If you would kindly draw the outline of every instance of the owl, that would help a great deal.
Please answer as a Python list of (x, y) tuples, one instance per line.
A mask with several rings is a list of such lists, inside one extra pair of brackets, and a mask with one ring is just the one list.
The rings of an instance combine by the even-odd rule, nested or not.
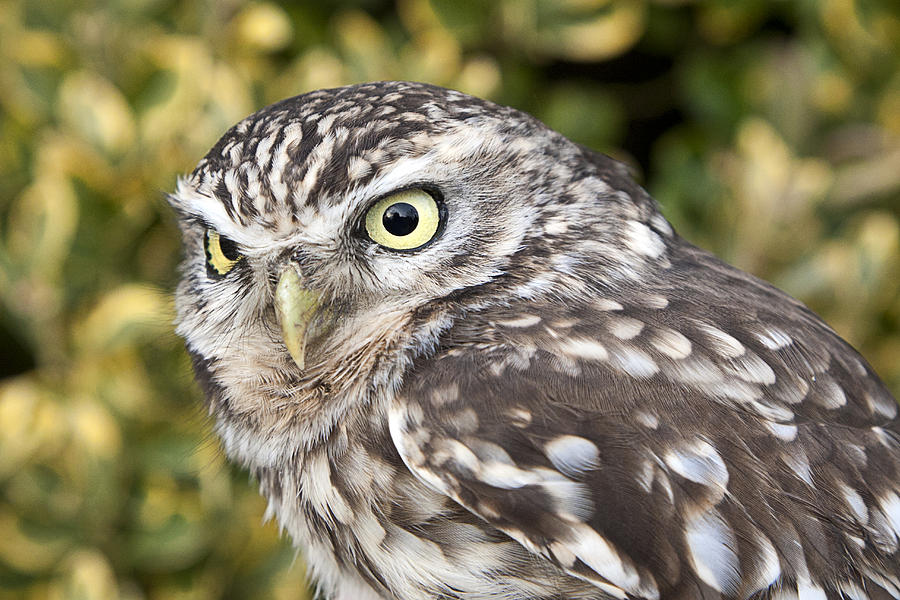
[(754, 599), (758, 600), (900, 599), (900, 428), (895, 401), (864, 359), (800, 302), (681, 239), (623, 165), (568, 140), (524, 112), (419, 82), (381, 82), (311, 92), (266, 107), (228, 130), (170, 197), (183, 233), (185, 256), (177, 297), (177, 324), (226, 453), (253, 474), (273, 516), (301, 550), (323, 597), (344, 600)]

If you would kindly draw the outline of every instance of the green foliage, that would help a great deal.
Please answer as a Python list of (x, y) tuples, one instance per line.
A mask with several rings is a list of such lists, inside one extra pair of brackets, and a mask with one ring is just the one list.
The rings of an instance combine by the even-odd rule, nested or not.
[(801, 297), (864, 353), (897, 394), (900, 390), (900, 15), (895, 0), (712, 1), (586, 0), (351, 0), (295, 3), (134, 0), (99, 2), (12, 0), (0, 4), (0, 596), (20, 598), (306, 598), (301, 561), (272, 524), (260, 525), (265, 506), (244, 473), (226, 464), (210, 430), (180, 342), (172, 332), (171, 290), (177, 277), (179, 235), (162, 197), (229, 126), (263, 104), (313, 89), (373, 79), (403, 78), (430, 81), (526, 109), (576, 140), (629, 161), (684, 236)]

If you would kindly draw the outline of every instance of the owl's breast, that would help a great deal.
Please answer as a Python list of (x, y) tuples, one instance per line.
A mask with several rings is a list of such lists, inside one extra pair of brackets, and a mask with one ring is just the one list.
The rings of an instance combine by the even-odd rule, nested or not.
[(388, 598), (410, 599), (445, 597), (449, 588), (460, 598), (494, 598), (498, 586), (512, 597), (550, 598), (562, 589), (589, 599), (597, 590), (569, 576), (547, 561), (539, 560), (518, 543), (445, 496), (426, 486), (408, 470), (395, 450), (385, 423), (348, 438), (344, 426), (325, 444), (297, 458), (292, 467), (256, 470), (262, 492), (269, 500), (268, 517), (274, 516), (301, 548), (308, 565), (320, 584), (337, 598), (361, 598), (359, 589), (367, 589)]

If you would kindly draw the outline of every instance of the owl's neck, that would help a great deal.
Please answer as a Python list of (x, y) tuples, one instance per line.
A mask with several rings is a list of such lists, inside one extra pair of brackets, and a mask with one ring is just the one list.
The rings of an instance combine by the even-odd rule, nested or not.
[[(369, 427), (369, 421), (386, 423), (387, 409), (413, 359), (436, 348), (440, 334), (453, 321), (442, 311), (435, 311), (411, 322), (396, 323), (386, 318), (377, 330), (357, 337), (355, 345), (338, 339), (332, 347), (353, 348), (347, 353), (330, 355), (330, 359), (316, 364), (301, 378), (295, 378), (285, 385), (262, 385), (249, 381), (219, 387), (216, 405), (212, 411), (217, 417), (216, 430), (229, 456), (240, 464), (252, 468), (280, 468), (333, 441), (340, 430), (346, 432), (349, 424), (357, 423), (359, 427)], [(246, 412), (233, 410), (235, 406), (250, 407)]]

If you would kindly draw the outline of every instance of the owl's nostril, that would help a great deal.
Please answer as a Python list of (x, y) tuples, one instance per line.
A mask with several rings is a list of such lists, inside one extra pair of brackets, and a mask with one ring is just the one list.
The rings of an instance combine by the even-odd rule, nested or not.
[(287, 269), (291, 269), (295, 270), (301, 281), (306, 279), (303, 273), (303, 266), (309, 263), (309, 258), (305, 253), (300, 250), (292, 249), (286, 249), (279, 254), (270, 264), (268, 271), (268, 281), (273, 288), (276, 288), (283, 275)]

